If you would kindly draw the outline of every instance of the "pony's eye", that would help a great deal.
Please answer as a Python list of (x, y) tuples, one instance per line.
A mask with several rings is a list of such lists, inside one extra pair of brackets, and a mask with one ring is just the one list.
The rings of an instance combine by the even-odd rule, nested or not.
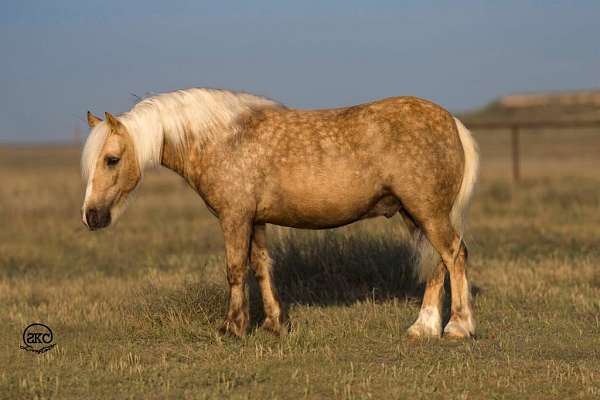
[(106, 156), (106, 162), (107, 166), (114, 166), (119, 163), (120, 159), (117, 157), (108, 156), (107, 158)]

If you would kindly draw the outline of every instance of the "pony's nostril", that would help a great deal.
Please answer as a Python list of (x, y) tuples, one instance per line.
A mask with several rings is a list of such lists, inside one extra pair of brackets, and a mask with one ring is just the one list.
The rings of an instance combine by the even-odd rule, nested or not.
[(98, 213), (97, 209), (93, 208), (92, 209), (88, 209), (86, 213), (86, 219), (90, 228), (95, 228), (98, 224)]
[(110, 210), (104, 207), (102, 208), (91, 208), (86, 211), (86, 218), (87, 224), (90, 230), (95, 230), (100, 229), (106, 227), (110, 224), (111, 220)]

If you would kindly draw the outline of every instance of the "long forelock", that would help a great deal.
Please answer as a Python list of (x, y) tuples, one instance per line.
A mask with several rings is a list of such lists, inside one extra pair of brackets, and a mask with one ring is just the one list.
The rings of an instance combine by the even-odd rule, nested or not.
[(109, 132), (109, 128), (105, 122), (102, 122), (92, 129), (87, 139), (82, 152), (81, 167), (82, 176), (86, 181), (93, 176), (97, 160), (103, 147)]

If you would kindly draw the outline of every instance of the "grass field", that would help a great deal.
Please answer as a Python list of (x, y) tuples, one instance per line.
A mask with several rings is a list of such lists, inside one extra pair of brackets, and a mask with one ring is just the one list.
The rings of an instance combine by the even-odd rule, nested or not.
[[(523, 134), (523, 183), (515, 187), (510, 181), (507, 134), (476, 134), (482, 150), (482, 179), (473, 205), (468, 236), (478, 329), (476, 340), (460, 341), (441, 340), (411, 341), (404, 334), (418, 314), (420, 289), (410, 277), (411, 251), (401, 220), (374, 220), (331, 232), (298, 232), (270, 227), (278, 287), (287, 304), (294, 331), (281, 339), (257, 329), (261, 316), (259, 296), (251, 278), (253, 325), (244, 339), (223, 338), (215, 334), (225, 311), (226, 292), (222, 240), (216, 220), (206, 211), (202, 202), (178, 177), (165, 170), (149, 172), (128, 211), (113, 228), (89, 234), (78, 221), (83, 189), (78, 171), (78, 148), (0, 146), (0, 396), (4, 398), (269, 398), (286, 399), (319, 398), (355, 399), (404, 398), (600, 398), (600, 131)], [(23, 329), (31, 322), (44, 322), (54, 330), (56, 348), (39, 355), (19, 349)]]

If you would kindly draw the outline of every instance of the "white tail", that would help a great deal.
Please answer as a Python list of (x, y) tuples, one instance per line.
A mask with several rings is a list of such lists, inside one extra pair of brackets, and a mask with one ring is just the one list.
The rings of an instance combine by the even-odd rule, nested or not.
[[(458, 235), (463, 238), (466, 221), (466, 216), (477, 179), (479, 167), (479, 157), (477, 145), (468, 129), (463, 125), (461, 121), (455, 118), (455, 121), (463, 149), (465, 162), (463, 177), (460, 189), (454, 201), (450, 216), (451, 223)], [(419, 280), (426, 281), (440, 261), (440, 256), (430, 243), (423, 233), (419, 233), (416, 238), (417, 242), (416, 244), (419, 255), (418, 272)]]

